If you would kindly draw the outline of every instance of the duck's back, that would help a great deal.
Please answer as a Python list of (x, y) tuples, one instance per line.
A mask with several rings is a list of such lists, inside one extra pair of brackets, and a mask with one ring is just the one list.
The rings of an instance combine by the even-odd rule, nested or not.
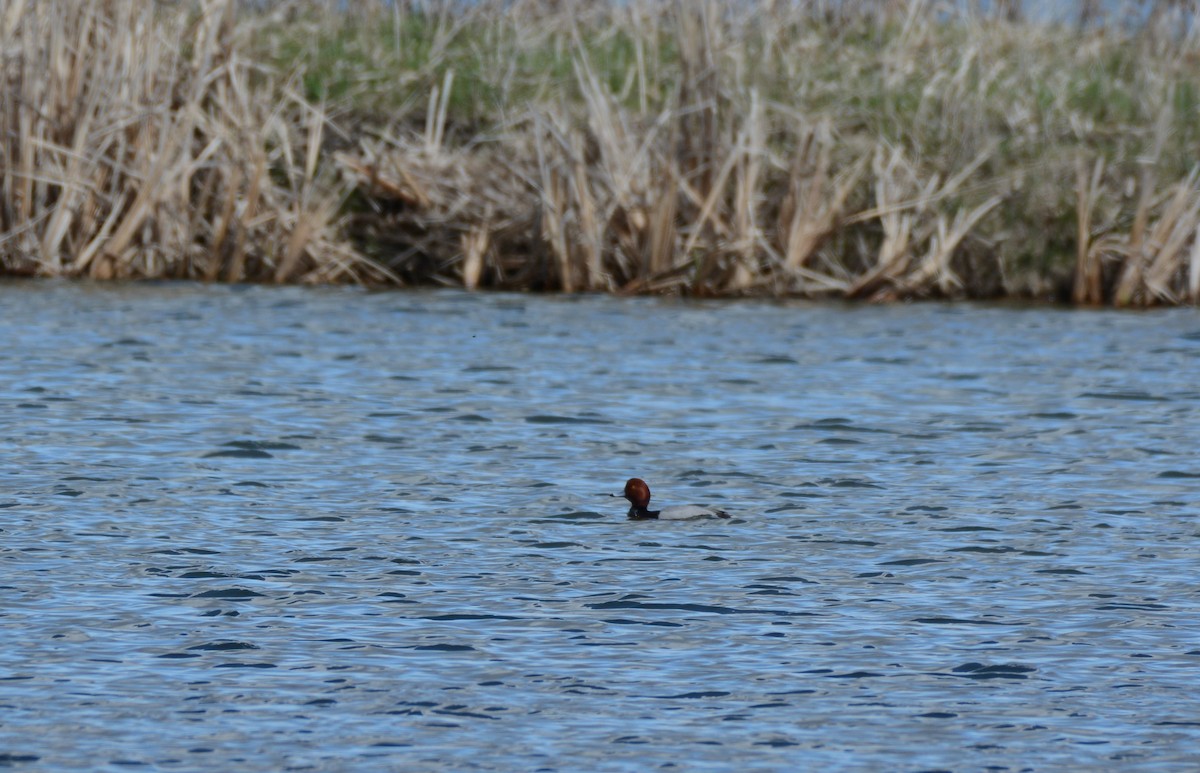
[(703, 517), (712, 517), (729, 518), (728, 514), (720, 510), (693, 505), (663, 507), (657, 515), (659, 520), (682, 520)]

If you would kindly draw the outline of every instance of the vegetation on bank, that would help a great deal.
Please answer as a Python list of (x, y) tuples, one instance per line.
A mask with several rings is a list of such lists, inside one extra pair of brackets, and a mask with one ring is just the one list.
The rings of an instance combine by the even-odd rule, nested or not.
[(0, 13), (0, 267), (11, 273), (106, 277), (187, 277), (235, 281), (431, 283), (516, 289), (831, 296), (880, 300), (915, 297), (1031, 297), (1132, 305), (1200, 301), (1200, 39), (1169, 12), (1135, 29), (1115, 24), (1072, 27), (966, 14), (949, 18), (938, 3), (906, 2), (704, 2), (557, 3), (550, 0), (339, 3), (308, 0), (247, 7), (228, 0), (158, 8), (129, 0), (19, 0)]

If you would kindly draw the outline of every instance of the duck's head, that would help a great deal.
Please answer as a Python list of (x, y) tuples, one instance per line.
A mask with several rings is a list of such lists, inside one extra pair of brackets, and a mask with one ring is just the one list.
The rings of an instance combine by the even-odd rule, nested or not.
[(624, 489), (624, 498), (630, 501), (634, 508), (644, 509), (648, 507), (651, 497), (650, 489), (648, 485), (645, 481), (639, 478), (631, 478), (626, 483)]

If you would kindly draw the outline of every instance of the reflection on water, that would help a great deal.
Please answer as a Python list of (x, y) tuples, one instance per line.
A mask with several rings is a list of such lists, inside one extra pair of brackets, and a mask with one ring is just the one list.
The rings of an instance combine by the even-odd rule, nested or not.
[[(250, 288), (13, 283), (0, 288), (0, 581), (0, 707), (0, 761), (56, 768), (138, 763), (163, 768), (544, 770), (822, 766), (861, 769), (1190, 766), (1200, 763), (1200, 702), (1192, 686), (1200, 658), (1196, 490), (1200, 477), (1200, 315), (1189, 309), (1133, 314), (943, 305), (871, 307)], [(649, 480), (658, 504), (710, 504), (732, 512), (732, 521), (626, 522), (624, 501), (606, 497), (633, 474)]]

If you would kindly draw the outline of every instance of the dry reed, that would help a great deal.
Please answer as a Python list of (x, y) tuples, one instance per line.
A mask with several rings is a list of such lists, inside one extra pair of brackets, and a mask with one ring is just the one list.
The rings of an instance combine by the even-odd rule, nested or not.
[[(710, 1), (696, 4), (640, 2), (573, 15), (549, 3), (477, 4), (472, 22), (500, 41), (482, 93), (531, 94), (520, 104), (503, 103), (478, 131), (438, 132), (435, 143), (404, 127), (444, 124), (446, 93), (421, 110), (398, 108), (387, 133), (338, 158), (378, 204), (373, 254), (401, 274), (461, 285), (564, 290), (832, 296), (878, 300), (919, 297), (1038, 297), (1120, 305), (1196, 302), (1200, 273), (1193, 125), (1200, 112), (1200, 78), (1186, 63), (1200, 57), (1194, 35), (1164, 34), (1163, 25), (1132, 31), (1114, 26), (1084, 29), (965, 15), (946, 21), (943, 8), (923, 3), (741, 4), (735, 8)], [(546, 51), (564, 51), (571, 71), (552, 82), (520, 69), (519, 62)], [(443, 42), (443, 57), (425, 79), (474, 64)], [(633, 56), (613, 56), (613, 41), (625, 41)]]
[(209, 2), (199, 9), (167, 11), (133, 0), (13, 0), (0, 19), (0, 50), (4, 54), (0, 85), (0, 264), (9, 273), (97, 277), (183, 277), (226, 280), (323, 281), (389, 278), (386, 269), (362, 259), (339, 231), (339, 208), (346, 191), (320, 157), (327, 117), (284, 85), (271, 85), (256, 66), (239, 55), (235, 42), (234, 5), (228, 0)]
[(943, 6), (921, 2), (630, 2), (610, 5), (538, 2), (294, 2), (236, 16), (230, 3), (205, 4), (196, 18), (111, 0), (49, 0), (11, 5), (3, 24), (4, 70), (0, 259), (9, 271), (107, 276), (183, 276), (274, 281), (381, 281), (542, 290), (827, 296), (880, 300), (921, 297), (1034, 297), (1132, 305), (1200, 301), (1200, 190), (1194, 165), (1200, 113), (1197, 35), (1168, 10), (1140, 30), (1089, 23), (1078, 28), (967, 13), (948, 17)]

